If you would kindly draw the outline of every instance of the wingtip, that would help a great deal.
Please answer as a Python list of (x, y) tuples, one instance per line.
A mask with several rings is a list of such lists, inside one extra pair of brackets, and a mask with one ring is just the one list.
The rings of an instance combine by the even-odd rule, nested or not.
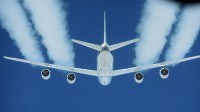
[(76, 39), (71, 39), (72, 42), (76, 41), (74, 40)]
[(196, 56), (199, 58), (200, 58), (200, 55)]
[(3, 56), (4, 59), (7, 59), (7, 56)]
[(141, 39), (137, 38), (135, 39), (138, 41)]
[(12, 57), (4, 56), (2, 57), (5, 59), (6, 59), (10, 60), (11, 58)]
[(3, 56), (4, 59), (11, 59), (13, 57)]

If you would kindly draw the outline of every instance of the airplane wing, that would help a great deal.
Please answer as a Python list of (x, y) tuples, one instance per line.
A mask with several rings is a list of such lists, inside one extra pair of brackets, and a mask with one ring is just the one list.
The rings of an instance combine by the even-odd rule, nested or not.
[(144, 70), (155, 68), (160, 67), (171, 65), (178, 63), (187, 61), (195, 59), (200, 58), (200, 55), (196, 56), (180, 59), (181, 60), (171, 61), (163, 62), (150, 65), (143, 66), (135, 67), (124, 69), (116, 70), (113, 72), (113, 76), (116, 76), (130, 73), (137, 72)]
[(16, 61), (30, 64), (39, 66), (43, 66), (44, 67), (57, 69), (66, 71), (70, 72), (79, 73), (92, 76), (98, 76), (97, 73), (97, 71), (93, 70), (83, 69), (79, 68), (69, 67), (62, 66), (46, 63), (36, 62), (28, 60), (21, 59), (10, 57), (4, 56), (5, 59)]

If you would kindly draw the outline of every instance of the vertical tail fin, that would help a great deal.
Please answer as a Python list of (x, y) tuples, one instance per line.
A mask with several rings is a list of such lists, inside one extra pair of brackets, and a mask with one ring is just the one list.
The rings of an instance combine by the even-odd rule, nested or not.
[(104, 44), (108, 43), (107, 42), (106, 31), (106, 12), (104, 10)]

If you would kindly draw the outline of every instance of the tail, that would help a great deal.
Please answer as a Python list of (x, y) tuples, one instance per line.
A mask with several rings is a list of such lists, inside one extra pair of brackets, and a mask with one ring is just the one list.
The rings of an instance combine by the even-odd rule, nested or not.
[(100, 47), (100, 45), (98, 45), (90, 43), (77, 40), (73, 39), (72, 38), (72, 42), (79, 44), (84, 46), (95, 50), (100, 51), (102, 50), (102, 46), (102, 45), (104, 45), (108, 45), (109, 50), (110, 51), (116, 50), (117, 49), (128, 45), (136, 42), (140, 39), (137, 38), (132, 40), (127, 41), (112, 45), (109, 45), (107, 43), (106, 27), (106, 14), (104, 10), (104, 39), (103, 43)]
[[(100, 51), (102, 50), (102, 46), (90, 43), (77, 40), (73, 39), (72, 38), (72, 42), (79, 44), (84, 46), (95, 50)], [(107, 44), (106, 35), (106, 14), (104, 10), (104, 39), (103, 44)]]
[(107, 44), (106, 29), (106, 12), (104, 10), (104, 42), (102, 43)]
[[(111, 51), (116, 50), (117, 49), (128, 45), (138, 41), (140, 39), (135, 39), (127, 41), (112, 45), (108, 46), (110, 52)], [(104, 10), (104, 40), (103, 44), (107, 45), (107, 40), (106, 27), (106, 13)]]

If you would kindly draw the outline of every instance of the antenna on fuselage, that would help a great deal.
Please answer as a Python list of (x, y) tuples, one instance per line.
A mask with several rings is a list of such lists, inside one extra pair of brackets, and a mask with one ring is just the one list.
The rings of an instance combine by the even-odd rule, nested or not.
[(107, 43), (106, 30), (106, 12), (104, 10), (104, 44), (108, 44)]

